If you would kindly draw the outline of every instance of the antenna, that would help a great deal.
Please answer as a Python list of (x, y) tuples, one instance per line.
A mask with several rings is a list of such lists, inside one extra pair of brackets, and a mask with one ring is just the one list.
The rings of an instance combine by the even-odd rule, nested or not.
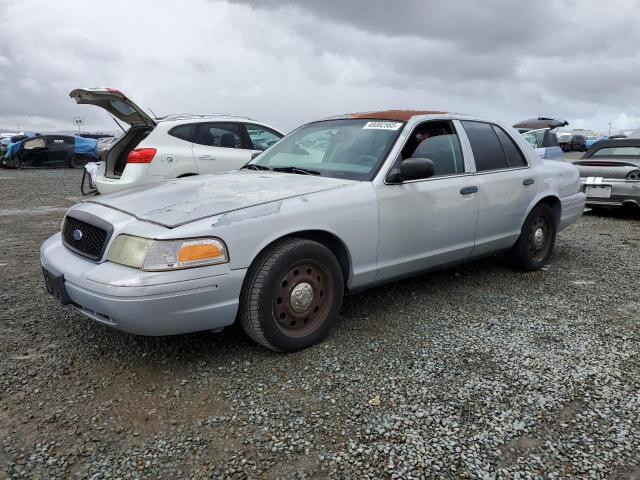
[(149, 111), (152, 111), (150, 112), (154, 115), (155, 119), (158, 119), (159, 118), (153, 111), (150, 107), (148, 107)]

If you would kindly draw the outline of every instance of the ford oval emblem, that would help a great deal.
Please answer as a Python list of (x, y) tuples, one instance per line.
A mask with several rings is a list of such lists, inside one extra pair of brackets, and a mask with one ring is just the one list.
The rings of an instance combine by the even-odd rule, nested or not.
[(78, 229), (75, 229), (72, 233), (73, 239), (77, 241), (79, 241), (82, 239), (83, 235), (82, 231)]

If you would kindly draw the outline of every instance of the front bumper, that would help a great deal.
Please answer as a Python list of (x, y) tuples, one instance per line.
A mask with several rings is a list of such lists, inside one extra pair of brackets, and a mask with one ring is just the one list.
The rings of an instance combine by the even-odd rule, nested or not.
[(64, 277), (64, 287), (69, 300), (80, 312), (96, 321), (133, 334), (153, 336), (178, 334), (224, 327), (233, 323), (237, 312), (240, 293), (246, 270), (230, 270), (227, 264), (164, 272), (145, 272), (110, 262), (94, 263), (78, 256), (63, 246), (60, 234), (55, 234), (41, 246), (41, 262), (43, 267), (62, 273)]
[(587, 194), (586, 206), (605, 206), (612, 207), (633, 206), (637, 207), (640, 206), (640, 181), (636, 180), (595, 177), (581, 177), (581, 187), (583, 192), (586, 192), (588, 186), (610, 187), (610, 196), (606, 198), (591, 196)]

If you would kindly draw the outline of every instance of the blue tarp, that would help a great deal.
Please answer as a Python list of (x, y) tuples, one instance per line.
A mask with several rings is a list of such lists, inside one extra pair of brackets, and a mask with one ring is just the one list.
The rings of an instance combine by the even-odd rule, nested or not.
[(75, 137), (75, 153), (83, 155), (90, 156), (97, 159), (98, 158), (97, 145), (97, 139), (81, 137), (77, 135), (73, 137)]
[(33, 138), (40, 135), (37, 133), (26, 132), (28, 133), (24, 134), (28, 137), (16, 142), (8, 142), (8, 148), (5, 154), (5, 158), (9, 159), (10, 158), (21, 150), (23, 142), (28, 139)]
[(19, 141), (15, 143), (11, 142), (9, 143), (8, 148), (5, 155), (5, 158), (10, 158), (14, 155), (19, 152), (22, 147), (22, 141)]

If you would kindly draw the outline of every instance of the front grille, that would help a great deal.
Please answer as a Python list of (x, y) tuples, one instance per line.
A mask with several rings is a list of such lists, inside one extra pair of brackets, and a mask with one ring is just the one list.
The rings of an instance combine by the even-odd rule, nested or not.
[[(95, 220), (90, 223), (68, 215), (66, 218), (62, 234), (64, 244), (73, 251), (82, 256), (94, 261), (98, 260), (102, 257), (112, 230), (109, 224), (94, 216)], [(99, 223), (103, 228), (94, 224)], [(86, 217), (90, 215), (82, 215)]]

